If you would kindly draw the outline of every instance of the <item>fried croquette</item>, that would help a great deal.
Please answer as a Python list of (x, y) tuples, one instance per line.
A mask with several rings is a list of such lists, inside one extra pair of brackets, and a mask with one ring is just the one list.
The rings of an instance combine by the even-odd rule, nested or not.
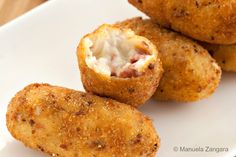
[(221, 70), (215, 61), (209, 54), (206, 50), (196, 43), (189, 39), (179, 34), (163, 28), (157, 24), (148, 19), (144, 20), (141, 18), (135, 18), (115, 24), (122, 28), (129, 28), (133, 30), (137, 35), (143, 36), (150, 40), (154, 44), (155, 44), (159, 52), (164, 71), (164, 73), (156, 92), (153, 96), (159, 100), (172, 100), (188, 102), (191, 101), (196, 101), (207, 97), (211, 95), (216, 89), (220, 81), (221, 77)]
[(7, 126), (11, 134), (17, 139), (22, 142), (27, 146), (31, 148), (36, 149), (54, 156), (63, 157), (93, 157), (91, 156), (102, 157), (154, 157), (160, 145), (160, 141), (150, 119), (131, 106), (123, 104), (111, 99), (103, 98), (89, 94), (65, 88), (53, 86), (46, 84), (33, 84), (28, 86), (16, 94), (9, 104), (7, 114)]
[(202, 44), (210, 53), (220, 66), (223, 69), (221, 70), (232, 72), (236, 72), (236, 44), (232, 45), (221, 45), (209, 44), (206, 43)]
[(150, 17), (156, 22), (165, 27), (170, 28), (176, 31), (198, 40), (216, 44), (236, 44), (236, 1), (234, 0), (128, 0), (130, 3)]
[(77, 52), (78, 59), (82, 82), (86, 91), (101, 96), (110, 97), (120, 102), (128, 104), (136, 107), (142, 104), (150, 98), (154, 93), (159, 83), (163, 71), (158, 52), (155, 46), (147, 39), (143, 37), (135, 35), (133, 31), (129, 29), (122, 29), (109, 25), (102, 25), (97, 30), (81, 39)]

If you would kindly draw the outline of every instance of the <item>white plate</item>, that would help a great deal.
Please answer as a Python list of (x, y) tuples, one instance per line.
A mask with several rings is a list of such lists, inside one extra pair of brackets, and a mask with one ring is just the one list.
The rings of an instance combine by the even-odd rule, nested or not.
[[(83, 90), (77, 65), (76, 57), (75, 53), (78, 42), (83, 35), (93, 30), (99, 25), (105, 23), (111, 23), (142, 14), (130, 5), (124, 0), (52, 0), (35, 9), (29, 13), (6, 25), (0, 28), (0, 102), (1, 106), (0, 115), (0, 157), (46, 157), (47, 155), (41, 153), (24, 147), (21, 143), (13, 139), (7, 130), (5, 123), (5, 115), (8, 103), (14, 94), (28, 84), (35, 82), (46, 82), (55, 85), (63, 86), (79, 90)], [(208, 99), (195, 103), (186, 104), (180, 103), (162, 102), (150, 101), (145, 105), (141, 109), (144, 113), (152, 118), (161, 137), (161, 147), (157, 156), (164, 157), (231, 157), (236, 156), (236, 74), (224, 73), (221, 84), (216, 93)], [(228, 152), (208, 152), (204, 151), (192, 152), (181, 152), (179, 147), (199, 148), (204, 148), (207, 146), (217, 148), (227, 148)]]

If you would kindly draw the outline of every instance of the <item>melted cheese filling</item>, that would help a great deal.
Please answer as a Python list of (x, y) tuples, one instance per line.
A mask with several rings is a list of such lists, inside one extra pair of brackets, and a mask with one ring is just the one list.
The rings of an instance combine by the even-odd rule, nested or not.
[(84, 39), (84, 43), (86, 46), (86, 63), (88, 67), (94, 70), (99, 73), (110, 76), (114, 76), (124, 78), (135, 77), (140, 76), (145, 69), (149, 65), (151, 61), (155, 60), (155, 55), (151, 52), (149, 45), (144, 41), (142, 37), (135, 35), (133, 31), (129, 30), (121, 30), (116, 28), (108, 27), (103, 26), (99, 32), (95, 32), (94, 36), (89, 36)]

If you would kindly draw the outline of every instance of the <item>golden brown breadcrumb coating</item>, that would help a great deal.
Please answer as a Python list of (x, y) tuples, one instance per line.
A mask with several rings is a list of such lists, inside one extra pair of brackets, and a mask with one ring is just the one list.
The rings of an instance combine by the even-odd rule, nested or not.
[(192, 38), (211, 43), (220, 44), (236, 44), (236, 1), (234, 0), (130, 0), (128, 1), (137, 8), (142, 11), (150, 17), (161, 25), (174, 30), (182, 33)]
[(213, 44), (201, 43), (210, 53), (220, 66), (223, 69), (221, 70), (232, 72), (236, 72), (236, 44), (232, 45), (215, 45)]
[(22, 142), (27, 146), (34, 149), (40, 150), (53, 156), (64, 157), (90, 157), (94, 156), (99, 157), (154, 157), (160, 145), (160, 140), (152, 124), (151, 120), (131, 106), (109, 99), (100, 97), (85, 93), (65, 88), (53, 86), (46, 84), (33, 84), (28, 86), (16, 94), (14, 98), (10, 102), (7, 113), (7, 126), (10, 132), (14, 137)]
[(143, 36), (150, 40), (154, 44), (155, 44), (160, 53), (160, 55), (164, 71), (164, 73), (156, 92), (154, 95), (154, 97), (160, 100), (194, 101), (199, 100), (207, 97), (211, 95), (216, 89), (220, 81), (221, 77), (221, 71), (220, 67), (216, 64), (215, 60), (210, 56), (206, 50), (196, 43), (189, 39), (176, 33), (163, 28), (148, 19), (144, 20), (141, 18), (134, 18), (129, 20), (123, 21), (115, 25), (125, 28), (130, 28), (138, 35)]
[[(139, 41), (141, 40), (148, 52), (155, 54), (154, 60), (148, 63), (147, 67), (142, 74), (136, 77), (129, 77), (123, 78), (115, 76), (107, 76), (100, 73), (89, 67), (86, 62), (86, 56), (87, 58), (85, 40), (89, 38), (96, 40), (100, 40), (96, 38), (102, 38), (104, 31), (104, 27), (111, 27), (108, 29), (118, 29), (122, 31), (127, 31), (126, 29), (122, 30), (119, 28), (112, 26), (103, 25), (96, 30), (96, 31), (89, 34), (82, 38), (78, 47), (77, 54), (81, 75), (81, 79), (84, 87), (86, 91), (100, 96), (110, 97), (120, 102), (128, 104), (136, 107), (143, 104), (154, 94), (161, 78), (163, 71), (161, 63), (159, 54), (154, 45), (146, 38), (135, 35), (128, 38), (134, 38)], [(136, 46), (143, 49), (138, 41)]]

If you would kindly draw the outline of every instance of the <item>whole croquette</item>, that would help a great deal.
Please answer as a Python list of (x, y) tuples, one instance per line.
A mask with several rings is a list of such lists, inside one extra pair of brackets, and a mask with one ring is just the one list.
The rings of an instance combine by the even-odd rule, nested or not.
[(143, 37), (135, 35), (134, 32), (129, 29), (122, 29), (109, 25), (102, 25), (95, 31), (82, 38), (78, 47), (77, 53), (80, 71), (83, 84), (86, 91), (98, 95), (112, 98), (116, 100), (136, 107), (142, 104), (150, 98), (154, 93), (159, 83), (163, 71), (159, 56), (158, 50), (156, 48), (149, 40)]
[(90, 157), (94, 156), (99, 157), (139, 157), (143, 156), (150, 157), (154, 157), (160, 145), (160, 140), (152, 124), (151, 120), (131, 106), (124, 104), (118, 102), (107, 98), (103, 98), (89, 94), (65, 88), (53, 86), (46, 84), (33, 84), (28, 86), (16, 94), (9, 104), (7, 114), (7, 126), (11, 134), (17, 139), (22, 142), (27, 146), (31, 148), (36, 149), (54, 156), (61, 157)]
[(143, 36), (150, 40), (154, 44), (155, 44), (159, 52), (164, 71), (164, 73), (156, 92), (153, 96), (159, 100), (172, 100), (188, 102), (189, 101), (196, 101), (207, 97), (211, 95), (216, 89), (220, 81), (221, 77), (221, 70), (213, 58), (209, 55), (207, 51), (199, 45), (191, 40), (179, 34), (163, 28), (157, 24), (148, 19), (145, 20), (141, 18), (134, 18), (116, 24), (116, 26), (123, 28), (129, 28), (133, 30), (137, 35)]
[(210, 43), (221, 44), (236, 44), (236, 1), (234, 0), (129, 0), (129, 2), (149, 16), (153, 20), (163, 26), (169, 28), (193, 38)]

